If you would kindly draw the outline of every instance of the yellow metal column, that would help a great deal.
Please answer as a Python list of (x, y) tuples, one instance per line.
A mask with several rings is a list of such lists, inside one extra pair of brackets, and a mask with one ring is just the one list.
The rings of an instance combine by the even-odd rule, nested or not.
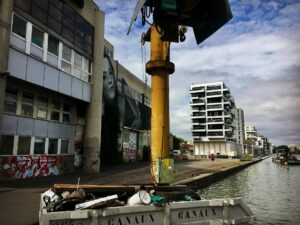
[[(169, 61), (170, 46), (170, 42), (162, 41), (161, 38), (162, 32), (159, 27), (152, 26), (150, 35), (151, 37), (151, 58), (146, 67), (147, 72), (152, 75), (151, 102), (151, 160), (152, 158), (151, 171), (152, 175), (157, 172), (162, 170), (162, 168), (157, 168), (157, 159), (164, 159), (169, 158), (169, 98), (169, 73), (174, 73), (174, 64)], [(155, 182), (160, 183), (160, 179), (156, 177)]]

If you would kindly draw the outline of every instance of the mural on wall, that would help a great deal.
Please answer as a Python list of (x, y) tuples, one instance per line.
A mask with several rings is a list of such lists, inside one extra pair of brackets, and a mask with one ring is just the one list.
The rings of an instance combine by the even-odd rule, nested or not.
[(129, 86), (124, 78), (118, 78), (119, 76), (115, 72), (113, 66), (112, 61), (108, 55), (104, 55), (103, 86), (103, 104), (102, 127), (101, 152), (101, 162), (105, 164), (116, 164), (122, 161), (131, 161), (136, 159), (138, 144), (138, 140), (137, 136), (133, 141), (123, 141), (123, 153), (118, 151), (118, 136), (120, 132), (120, 127), (126, 127), (130, 129), (141, 130), (150, 130), (150, 116), (151, 112), (149, 107), (145, 104), (145, 95), (134, 90)]
[(145, 95), (135, 91), (129, 87), (124, 79), (118, 79), (118, 99), (120, 114), (121, 125), (134, 129), (141, 130), (150, 130), (150, 117), (151, 111), (148, 106), (144, 104), (145, 100)]
[(65, 159), (61, 156), (13, 156), (0, 159), (0, 165), (1, 165), (0, 169), (4, 177), (12, 177), (17, 179), (21, 179), (37, 177), (55, 175), (61, 175), (67, 172), (68, 170), (66, 163), (67, 161), (71, 162), (73, 160)]
[(112, 62), (108, 55), (104, 55), (103, 72), (103, 92), (102, 105), (103, 103), (102, 112), (102, 120), (101, 143), (101, 150), (100, 155), (101, 159), (101, 165), (108, 165), (119, 164), (122, 160), (121, 154), (118, 150), (118, 137), (120, 132), (119, 111), (117, 97), (116, 78), (113, 67)]

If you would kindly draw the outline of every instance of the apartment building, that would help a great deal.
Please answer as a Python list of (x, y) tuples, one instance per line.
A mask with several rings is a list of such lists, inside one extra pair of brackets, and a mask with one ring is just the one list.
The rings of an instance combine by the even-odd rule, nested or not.
[(242, 109), (238, 108), (236, 110), (235, 108), (235, 113), (236, 121), (235, 119), (236, 125), (235, 123), (236, 131), (236, 142), (239, 144), (244, 145), (245, 136), (245, 132), (244, 115), (244, 111)]
[[(123, 127), (127, 126), (135, 132), (136, 136), (140, 131), (149, 130), (144, 121), (144, 116), (149, 117), (150, 107), (148, 92), (144, 92), (145, 84), (128, 71), (120, 64), (117, 69), (114, 58), (113, 46), (104, 39), (104, 25), (105, 13), (91, 0), (78, 1), (74, 0), (45, 0), (41, 1), (29, 0), (1, 0), (0, 7), (0, 82), (0, 179), (16, 179), (65, 174), (74, 171), (74, 165), (82, 164), (85, 171), (94, 172), (99, 172), (100, 168), (103, 137), (103, 117), (110, 102), (116, 103), (117, 87), (117, 77), (124, 76), (123, 83), (126, 81), (123, 109), (131, 109), (121, 115), (128, 120), (125, 125), (118, 122), (122, 119), (110, 118), (110, 126), (114, 125)], [(130, 149), (137, 148), (139, 138), (134, 138), (135, 144)], [(126, 114), (136, 110), (133, 118)], [(115, 135), (120, 139), (120, 133)], [(144, 115), (140, 111), (147, 111)]]
[(257, 140), (257, 130), (255, 126), (251, 125), (247, 125), (246, 127), (245, 125), (245, 139), (248, 140), (252, 141), (254, 144)]
[(207, 156), (213, 153), (222, 156), (235, 156), (239, 155), (242, 149), (242, 146), (236, 142), (236, 130), (235, 126), (236, 122), (235, 107), (235, 103), (228, 87), (222, 82), (216, 82), (212, 83), (203, 83), (192, 84), (190, 88), (191, 101), (190, 101), (192, 125), (192, 134), (194, 142), (194, 152), (195, 156)]

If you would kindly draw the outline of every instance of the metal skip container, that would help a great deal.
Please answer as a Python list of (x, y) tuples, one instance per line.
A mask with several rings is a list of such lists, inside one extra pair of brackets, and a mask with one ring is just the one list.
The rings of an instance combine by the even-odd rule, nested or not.
[(42, 198), (41, 201), (41, 208), (39, 214), (40, 225), (138, 225), (177, 225), (181, 224), (186, 225), (206, 225), (241, 224), (247, 224), (254, 222), (255, 218), (252, 212), (240, 198), (235, 198), (231, 199), (227, 199), (205, 200), (193, 201), (171, 202), (162, 207), (147, 205), (112, 207), (97, 210), (93, 209), (89, 209), (57, 212), (48, 212), (42, 205)]

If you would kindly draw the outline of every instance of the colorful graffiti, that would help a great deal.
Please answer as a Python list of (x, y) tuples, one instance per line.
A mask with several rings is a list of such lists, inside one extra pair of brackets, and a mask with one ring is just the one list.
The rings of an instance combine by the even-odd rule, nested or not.
[(63, 167), (62, 160), (60, 156), (14, 156), (10, 157), (6, 157), (1, 164), (2, 174), (6, 177), (15, 177), (16, 179), (20, 179), (37, 177), (41, 176), (60, 175), (63, 173)]
[(136, 160), (136, 149), (126, 149), (126, 147), (123, 151), (123, 158), (124, 162), (129, 162), (134, 163)]

